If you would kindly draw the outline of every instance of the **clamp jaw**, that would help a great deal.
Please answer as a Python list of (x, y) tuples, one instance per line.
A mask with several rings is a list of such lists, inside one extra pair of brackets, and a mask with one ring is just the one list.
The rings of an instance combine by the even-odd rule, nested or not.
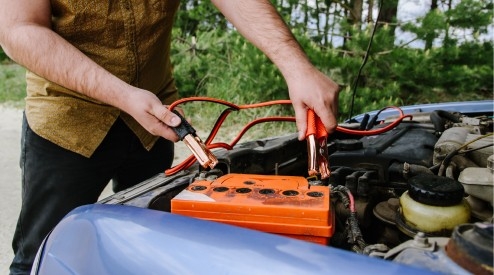
[(217, 158), (211, 152), (197, 135), (196, 131), (178, 111), (172, 110), (176, 115), (180, 117), (182, 123), (178, 126), (173, 128), (174, 131), (185, 144), (193, 154), (196, 158), (200, 165), (205, 168), (210, 167), (211, 169), (215, 167), (218, 162)]
[(312, 177), (313, 176), (323, 179), (329, 178), (330, 172), (328, 158), (327, 138), (328, 136), (327, 132), (322, 122), (313, 110), (309, 109), (307, 115), (307, 125), (306, 138), (307, 142), (308, 162), (308, 175)]

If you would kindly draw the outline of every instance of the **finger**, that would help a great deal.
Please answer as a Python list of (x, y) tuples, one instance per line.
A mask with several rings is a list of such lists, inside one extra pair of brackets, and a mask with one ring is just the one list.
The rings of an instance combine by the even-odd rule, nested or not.
[(168, 140), (175, 142), (179, 141), (179, 137), (178, 136), (173, 129), (164, 123), (164, 122), (153, 116), (150, 116), (150, 123), (148, 123), (146, 128), (149, 132), (150, 133), (155, 136), (160, 136)]
[(167, 127), (163, 129), (162, 134), (158, 135), (164, 138), (173, 142), (178, 142), (180, 140), (178, 136), (171, 128)]
[(335, 94), (336, 100), (333, 100), (330, 106), (330, 117), (328, 133), (331, 133), (335, 131), (338, 125), (339, 107), (338, 101), (339, 89), (338, 89)]
[[(183, 108), (177, 106), (172, 110), (179, 112), (182, 116), (186, 116), (185, 115)], [(169, 109), (169, 105), (163, 105), (168, 109)]]
[(304, 140), (306, 135), (307, 125), (307, 108), (303, 105), (293, 105), (295, 113), (296, 123), (296, 124), (298, 131), (298, 139), (300, 140)]
[[(334, 132), (336, 129), (338, 121), (338, 100), (333, 98), (331, 98), (325, 104), (319, 105), (314, 110), (321, 120), (325, 127), (328, 133), (328, 134)], [(338, 91), (337, 89), (334, 93), (336, 98), (338, 97)]]
[(181, 124), (181, 119), (175, 114), (171, 111), (165, 106), (164, 105), (159, 108), (159, 109), (155, 111), (155, 115), (159, 120), (163, 122), (167, 125), (171, 127), (176, 127)]
[(186, 117), (185, 118), (185, 113), (183, 109), (179, 107), (175, 107), (174, 110), (180, 113), (181, 116), (191, 125), (193, 124), (191, 119)]
[(323, 111), (316, 112), (321, 121), (324, 125), (328, 134), (334, 132), (336, 128), (337, 124), (336, 118), (332, 109), (323, 109)]

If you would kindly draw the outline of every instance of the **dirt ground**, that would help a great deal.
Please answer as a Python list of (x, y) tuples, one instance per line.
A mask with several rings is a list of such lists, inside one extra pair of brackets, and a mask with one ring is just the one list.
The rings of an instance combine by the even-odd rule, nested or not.
[[(20, 136), (22, 117), (22, 109), (3, 105), (0, 104), (0, 274), (8, 274), (8, 269), (13, 256), (11, 242), (20, 208), (21, 204), (21, 171), (19, 167), (20, 143)], [(178, 163), (190, 155), (190, 152), (181, 142), (176, 145), (176, 150), (175, 163)], [(111, 194), (111, 190), (107, 187), (101, 196), (101, 199)]]
[(0, 105), (0, 198), (0, 274), (8, 274), (8, 268), (12, 259), (13, 255), (11, 247), (11, 242), (21, 204), (21, 190), (19, 161), (20, 147), (20, 133), (22, 117), (22, 110), (17, 108), (9, 107)]

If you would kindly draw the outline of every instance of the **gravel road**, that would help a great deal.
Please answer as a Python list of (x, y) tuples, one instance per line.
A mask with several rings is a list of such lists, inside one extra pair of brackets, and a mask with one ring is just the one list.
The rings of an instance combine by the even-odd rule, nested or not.
[(0, 274), (8, 274), (8, 268), (12, 259), (13, 255), (11, 247), (11, 242), (21, 204), (21, 190), (19, 161), (20, 147), (20, 133), (22, 117), (22, 110), (20, 109), (0, 105), (0, 179), (0, 245)]

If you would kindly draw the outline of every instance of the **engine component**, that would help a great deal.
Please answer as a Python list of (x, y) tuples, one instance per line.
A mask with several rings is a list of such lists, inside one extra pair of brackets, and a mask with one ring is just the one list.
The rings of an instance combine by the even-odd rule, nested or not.
[(279, 234), (320, 244), (327, 244), (334, 231), (330, 209), (330, 189), (326, 186), (310, 186), (306, 178), (293, 176), (252, 175), (242, 174), (228, 174), (215, 179), (198, 179), (171, 200), (171, 212), (193, 217), (230, 224), (271, 233)]
[(434, 153), (433, 162), (435, 165), (440, 163), (448, 154), (456, 150), (462, 146), (465, 142), (470, 130), (464, 127), (456, 127), (445, 130), (437, 142), (434, 147)]
[(432, 236), (448, 236), (457, 225), (469, 222), (470, 216), (470, 206), (463, 197), (464, 193), (463, 186), (458, 182), (452, 179), (426, 174), (421, 174), (409, 180), (409, 190), (403, 193), (400, 199), (400, 214), (397, 219), (403, 221), (398, 223), (399, 227), (406, 235), (413, 236), (418, 231), (424, 232)]
[(466, 193), (487, 202), (492, 206), (493, 204), (494, 169), (494, 155), (491, 155), (486, 162), (488, 162), (487, 167), (483, 168), (477, 167), (469, 167), (463, 170), (460, 174), (458, 180), (463, 184)]
[[(483, 135), (483, 136), (475, 134), (468, 134), (466, 141), (469, 143), (467, 147), (469, 151), (466, 155), (480, 167), (486, 167), (488, 164), (488, 158), (493, 154), (492, 145), (494, 142), (494, 135)], [(473, 142), (473, 140), (477, 140)]]
[(478, 223), (474, 224), (464, 224), (456, 227), (446, 247), (446, 254), (457, 263), (474, 274), (493, 274), (493, 225), (485, 223)]
[(420, 232), (415, 235), (413, 239), (405, 242), (397, 246), (390, 250), (385, 254), (384, 258), (396, 262), (414, 266), (418, 266), (444, 274), (451, 274), (466, 275), (470, 273), (452, 259), (446, 254), (444, 249), (449, 239), (445, 237), (426, 237), (423, 232)]
[[(341, 139), (335, 141), (337, 150), (329, 155), (329, 161), (333, 167), (348, 167), (355, 171), (359, 170), (374, 171), (372, 181), (381, 186), (389, 186), (394, 183), (406, 187), (401, 183), (406, 182), (401, 168), (397, 172), (395, 166), (406, 162), (410, 165), (428, 167), (432, 166), (432, 160), (433, 148), (437, 141), (437, 137), (433, 133), (433, 129), (426, 127), (417, 123), (402, 123), (394, 129), (385, 133), (375, 136), (369, 136), (363, 137), (359, 140), (352, 139), (348, 140)], [(338, 174), (329, 180), (334, 184), (340, 184), (344, 185), (347, 183), (340, 181), (345, 179), (342, 175), (351, 175), (345, 171), (339, 171), (341, 172), (331, 171)], [(354, 192), (358, 187), (353, 186), (351, 182), (349, 188)], [(363, 192), (367, 193), (368, 189)], [(362, 187), (365, 189), (369, 187)]]

